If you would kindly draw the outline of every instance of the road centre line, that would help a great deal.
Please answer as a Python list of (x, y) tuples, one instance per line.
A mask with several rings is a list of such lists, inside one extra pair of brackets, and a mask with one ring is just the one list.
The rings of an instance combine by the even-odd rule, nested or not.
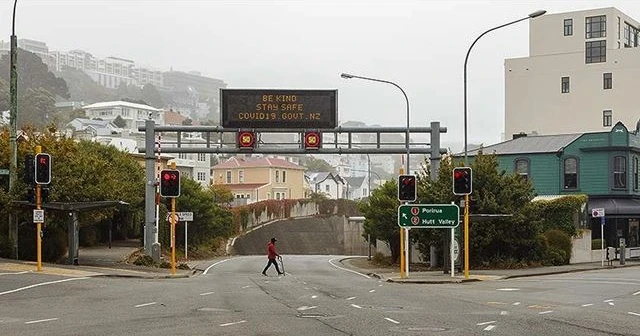
[(640, 295), (640, 291), (636, 292), (632, 294), (633, 296)]
[(58, 320), (58, 318), (48, 318), (50, 319), (46, 319), (30, 321), (25, 322), (25, 324), (32, 324), (46, 322)]
[(356, 298), (357, 297), (353, 296), (345, 299), (348, 301), (352, 300)]
[(364, 277), (370, 279), (371, 277), (365, 274), (352, 270), (341, 267), (335, 264), (334, 263), (335, 260), (341, 259), (343, 258), (335, 258), (328, 261), (333, 266), (339, 269), (356, 274)]
[(221, 327), (223, 327), (239, 324), (248, 322), (245, 320), (241, 320), (241, 321), (226, 323), (218, 325)]
[(588, 303), (590, 304), (583, 304), (582, 307), (587, 307), (595, 305), (592, 303)]
[(477, 326), (481, 326), (490, 324), (495, 323), (497, 322), (495, 321), (487, 321), (489, 322), (485, 322), (477, 323)]
[(488, 326), (482, 330), (486, 331), (490, 331), (495, 328), (495, 325), (490, 325)]
[(640, 313), (630, 312), (628, 312), (628, 314), (638, 316), (640, 316)]
[(397, 321), (387, 317), (384, 318), (384, 319), (395, 324), (399, 324), (400, 322)]
[(354, 304), (349, 305), (351, 306), (358, 309), (362, 309), (362, 307), (358, 305)]
[(0, 292), (0, 295), (3, 295), (17, 292), (41, 286), (61, 283), (69, 281), (82, 280), (89, 279), (89, 277), (81, 277), (79, 278), (72, 278), (59, 280), (40, 283), (27, 286), (7, 291), (3, 292)]
[(199, 294), (200, 296), (204, 296), (214, 294), (214, 292), (207, 292)]
[(376, 291), (377, 290), (373, 289), (368, 291), (370, 292), (371, 293), (372, 293)]
[(513, 305), (515, 306), (520, 305), (521, 302), (514, 302)]
[(148, 303), (140, 304), (133, 306), (137, 308), (142, 307), (153, 305), (157, 303), (158, 302), (150, 302)]
[(554, 312), (553, 310), (549, 310), (547, 311), (540, 312), (537, 314), (541, 315), (548, 314)]

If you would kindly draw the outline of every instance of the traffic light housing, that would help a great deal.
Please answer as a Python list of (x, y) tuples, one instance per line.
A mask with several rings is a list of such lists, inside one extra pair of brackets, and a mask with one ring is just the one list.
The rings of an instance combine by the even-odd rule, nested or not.
[(472, 193), (472, 169), (469, 167), (456, 167), (453, 171), (453, 193), (456, 195), (468, 195)]
[(35, 184), (49, 184), (51, 181), (51, 156), (46, 153), (39, 153), (35, 155), (34, 169), (35, 173)]
[(30, 186), (33, 185), (35, 176), (35, 159), (34, 155), (28, 154), (24, 156), (24, 179), (23, 179), (26, 184)]
[(416, 200), (417, 189), (416, 176), (414, 175), (398, 175), (398, 200), (403, 201), (410, 201), (412, 202)]
[(162, 170), (160, 174), (160, 195), (164, 197), (176, 197), (180, 196), (180, 172), (177, 170), (170, 170)]

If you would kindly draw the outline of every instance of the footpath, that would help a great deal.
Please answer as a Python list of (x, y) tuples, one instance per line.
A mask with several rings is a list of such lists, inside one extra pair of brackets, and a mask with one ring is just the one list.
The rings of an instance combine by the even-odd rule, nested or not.
[[(340, 261), (344, 267), (364, 274), (390, 282), (399, 283), (437, 284), (448, 283), (460, 283), (476, 281), (484, 281), (585, 271), (640, 266), (640, 260), (636, 259), (627, 260), (625, 265), (620, 265), (619, 261), (615, 261), (610, 265), (602, 266), (600, 262), (519, 269), (470, 270), (468, 278), (462, 273), (456, 272), (453, 277), (441, 270), (433, 271), (414, 271), (410, 268), (408, 273), (404, 278), (400, 277), (399, 268), (378, 266), (369, 261), (365, 255), (361, 257), (346, 257)], [(198, 275), (215, 260), (200, 260), (187, 262), (190, 270), (176, 269), (176, 274), (171, 274), (171, 270), (166, 268), (139, 266), (124, 262), (127, 258), (140, 247), (123, 245), (123, 246), (81, 248), (79, 252), (79, 265), (72, 265), (43, 263), (41, 273), (74, 277), (122, 277), (156, 279), (184, 278)], [(35, 262), (0, 258), (0, 273), (36, 272), (37, 266)]]

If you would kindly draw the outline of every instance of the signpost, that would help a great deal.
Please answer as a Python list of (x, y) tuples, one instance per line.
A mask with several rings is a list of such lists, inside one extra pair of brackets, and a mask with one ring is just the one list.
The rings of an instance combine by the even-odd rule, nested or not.
[(592, 217), (595, 218), (600, 218), (601, 222), (601, 251), (602, 249), (601, 258), (601, 266), (605, 267), (604, 266), (605, 253), (604, 244), (605, 241), (604, 236), (605, 215), (605, 211), (604, 208), (593, 208), (592, 211)]
[(337, 90), (287, 90), (265, 89), (221, 89), (221, 126), (227, 128), (271, 128), (312, 129), (333, 128), (337, 127)]
[(459, 207), (454, 204), (404, 204), (399, 206), (398, 211), (398, 226), (406, 228), (456, 228), (459, 224)]
[[(181, 222), (179, 221), (185, 222), (185, 259), (189, 258), (188, 257), (188, 248), (187, 244), (188, 228), (188, 222), (193, 221), (193, 212), (175, 212), (175, 215), (177, 218), (176, 222)], [(171, 217), (171, 213), (168, 213), (166, 217), (166, 221), (170, 221)]]

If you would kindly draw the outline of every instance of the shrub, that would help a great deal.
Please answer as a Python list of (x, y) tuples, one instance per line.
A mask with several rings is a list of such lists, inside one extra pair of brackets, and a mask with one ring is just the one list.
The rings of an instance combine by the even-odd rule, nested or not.
[(154, 261), (152, 257), (148, 255), (141, 255), (133, 261), (134, 266), (135, 265), (142, 266), (154, 266)]
[(553, 229), (547, 231), (543, 234), (547, 243), (547, 247), (545, 253), (543, 262), (546, 264), (557, 265), (569, 264), (571, 255), (572, 247), (571, 237), (564, 231), (557, 229)]

